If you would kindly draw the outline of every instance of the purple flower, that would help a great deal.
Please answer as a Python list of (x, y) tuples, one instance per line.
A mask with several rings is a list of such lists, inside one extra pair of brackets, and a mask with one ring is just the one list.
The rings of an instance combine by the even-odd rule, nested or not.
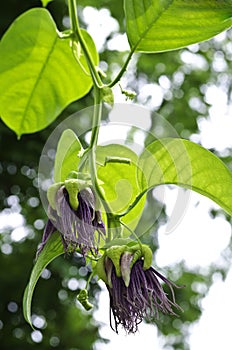
[[(152, 267), (144, 270), (144, 260), (140, 259), (135, 262), (131, 269), (128, 286), (126, 286), (123, 276), (118, 277), (114, 266), (110, 258), (106, 257), (105, 262), (105, 268), (107, 277), (110, 283), (106, 284), (109, 292), (110, 300), (110, 307), (111, 311), (110, 316), (110, 324), (112, 329), (118, 333), (118, 326), (121, 325), (129, 333), (135, 333), (138, 328), (138, 324), (141, 323), (144, 318), (151, 320), (158, 317), (160, 312), (165, 314), (176, 315), (172, 308), (182, 310), (177, 303), (176, 305), (173, 287), (178, 287), (172, 282), (163, 276)], [(159, 279), (165, 283), (170, 288), (172, 300), (168, 298), (168, 297), (159, 281)]]
[(37, 255), (41, 252), (48, 239), (53, 232), (57, 230), (60, 232), (65, 251), (75, 250), (78, 246), (81, 250), (84, 257), (89, 250), (95, 254), (98, 252), (98, 248), (100, 237), (105, 237), (105, 227), (99, 210), (95, 210), (96, 204), (96, 200), (93, 192), (91, 188), (85, 188), (79, 191), (77, 195), (78, 201), (78, 206), (75, 211), (71, 206), (69, 200), (69, 195), (64, 185), (57, 190), (55, 201), (56, 209), (55, 211), (49, 204), (49, 218), (45, 228), (41, 243), (38, 248)]

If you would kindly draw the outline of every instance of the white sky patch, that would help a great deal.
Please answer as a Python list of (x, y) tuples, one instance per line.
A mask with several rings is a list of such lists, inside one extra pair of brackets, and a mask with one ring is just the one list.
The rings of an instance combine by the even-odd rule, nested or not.
[(25, 221), (24, 216), (18, 213), (13, 213), (9, 211), (11, 210), (4, 209), (0, 215), (0, 231), (2, 231), (6, 229), (14, 229), (18, 227), (23, 225)]
[[(98, 143), (100, 145), (110, 144), (114, 143), (119, 144), (123, 144), (129, 131), (131, 127), (126, 125), (112, 124), (110, 125), (102, 125), (99, 132)], [(86, 141), (90, 143), (90, 139), (91, 135), (89, 132), (86, 136)]]
[(201, 55), (199, 54), (193, 53), (187, 50), (185, 50), (181, 52), (180, 56), (182, 61), (186, 64), (190, 66), (194, 69), (205, 70), (209, 69), (208, 68), (208, 63), (206, 59)]
[(232, 124), (232, 105), (228, 103), (228, 97), (227, 92), (218, 86), (214, 85), (206, 86), (205, 99), (207, 103), (212, 105), (209, 109), (209, 115), (207, 118), (199, 117), (198, 122), (199, 133), (191, 135), (191, 140), (194, 142), (200, 142), (202, 146), (208, 149), (213, 148), (219, 152), (223, 155), (227, 155), (228, 151), (226, 149), (232, 147), (232, 140), (231, 136)]
[(163, 90), (162, 89), (158, 84), (154, 83), (149, 83), (151, 84), (146, 84), (140, 89), (140, 93), (138, 95), (138, 102), (142, 104), (142, 105), (146, 105), (146, 107), (151, 109), (154, 108), (158, 108), (162, 103), (164, 96)]
[(123, 52), (124, 51), (129, 51), (130, 49), (130, 47), (127, 39), (127, 35), (125, 34), (115, 33), (112, 37), (107, 43), (107, 47), (108, 49), (113, 51), (114, 50)]
[(122, 124), (126, 124), (131, 127), (134, 126), (140, 128), (144, 130), (148, 130), (151, 126), (151, 113), (149, 109), (142, 106), (128, 103), (116, 103), (109, 116), (110, 121), (115, 123)]
[(106, 41), (106, 39), (111, 33), (116, 32), (119, 30), (119, 25), (116, 19), (113, 18), (110, 14), (109, 10), (104, 8), (99, 10), (89, 6), (88, 6), (83, 9), (83, 18), (85, 22), (87, 25), (87, 30), (92, 37), (94, 41), (98, 51), (102, 50)]
[(203, 299), (202, 304), (203, 312), (199, 322), (192, 326), (190, 338), (191, 350), (207, 349), (214, 350), (222, 349), (227, 350), (231, 350), (231, 335), (232, 313), (231, 314), (232, 306), (232, 270), (231, 268), (224, 282), (218, 274), (215, 275), (214, 283), (210, 289), (208, 295)]
[(29, 232), (28, 231), (25, 227), (21, 226), (22, 227), (18, 227), (14, 229), (11, 233), (11, 240), (15, 242), (19, 242), (28, 236)]
[[(231, 226), (224, 218), (219, 216), (213, 219), (209, 216), (209, 210), (212, 208), (218, 208), (218, 206), (208, 199), (195, 193), (192, 193), (187, 208), (183, 217), (179, 224), (170, 234), (166, 234), (168, 224), (161, 226), (158, 232), (159, 243), (160, 245), (156, 255), (157, 267), (163, 267), (174, 264), (183, 260), (189, 268), (193, 268), (197, 266), (203, 267), (208, 266), (212, 263), (216, 263), (219, 262), (222, 250), (228, 246), (231, 235)], [(176, 204), (176, 193), (177, 189), (168, 189), (168, 201), (166, 204), (167, 213), (172, 213), (173, 208)]]
[(231, 115), (232, 111), (232, 107), (228, 106), (226, 110), (224, 106), (224, 108), (218, 104), (210, 108), (210, 113), (208, 119), (200, 118), (198, 121), (199, 129), (200, 131), (199, 138), (203, 147), (209, 148), (213, 148), (220, 152), (224, 153), (226, 148), (232, 147), (232, 139), (231, 135), (232, 125), (232, 119)]

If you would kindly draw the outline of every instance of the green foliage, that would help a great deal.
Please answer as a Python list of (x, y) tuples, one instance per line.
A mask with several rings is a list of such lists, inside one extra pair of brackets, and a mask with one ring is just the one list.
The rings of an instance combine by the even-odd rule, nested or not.
[(158, 52), (176, 49), (195, 43), (206, 40), (227, 29), (232, 25), (232, 1), (202, 0), (198, 1), (192, 0), (153, 0), (145, 2), (138, 0), (125, 0), (125, 9), (127, 28), (127, 33), (130, 45), (132, 50), (146, 52)]
[[(70, 50), (69, 40), (59, 38), (56, 30), (56, 26), (49, 12), (45, 9), (32, 9), (20, 16), (11, 26), (5, 34), (0, 43), (0, 55), (1, 59), (0, 70), (0, 92), (1, 96), (0, 107), (0, 111), (2, 119), (19, 136), (26, 133), (30, 133), (38, 131), (48, 126), (60, 113), (67, 105), (85, 95), (91, 88), (92, 82), (84, 55), (80, 49), (79, 63), (76, 62)], [(93, 41), (87, 32), (83, 30), (82, 34), (91, 53), (95, 64), (98, 64), (98, 56)]]
[[(64, 118), (74, 111), (81, 109), (92, 103), (91, 95), (86, 95), (92, 86), (89, 63), (79, 42), (74, 43), (71, 51), (70, 42), (73, 38), (68, 30), (62, 33), (63, 39), (58, 36), (56, 25), (47, 10), (37, 8), (24, 13), (12, 25), (5, 34), (0, 44), (0, 94), (0, 111), (3, 122), (19, 135), (32, 133), (41, 130), (35, 137), (23, 136), (23, 142), (17, 143), (9, 130), (2, 124), (0, 142), (2, 151), (0, 166), (2, 177), (2, 188), (0, 192), (1, 208), (5, 207), (12, 196), (19, 199), (26, 224), (34, 234), (21, 241), (12, 243), (9, 228), (0, 236), (0, 247), (8, 244), (13, 247), (13, 254), (0, 254), (2, 273), (1, 277), (2, 301), (0, 308), (4, 327), (0, 334), (3, 349), (39, 347), (32, 340), (20, 312), (10, 314), (7, 308), (12, 299), (20, 305), (20, 298), (27, 279), (25, 275), (42, 232), (36, 228), (36, 221), (45, 218), (41, 208), (29, 207), (30, 200), (38, 196), (36, 180), (31, 174), (36, 169), (42, 147), (49, 133), (56, 124), (55, 119), (65, 110), (60, 119)], [(168, 183), (192, 189), (212, 199), (230, 214), (232, 213), (231, 192), (231, 173), (216, 156), (194, 143), (179, 139), (162, 140), (151, 143), (147, 137), (147, 146), (139, 158), (127, 147), (116, 145), (96, 147), (97, 178), (112, 211), (117, 214), (128, 212), (120, 219), (132, 229), (136, 228), (143, 212), (144, 218), (153, 217), (159, 204), (151, 202), (151, 191), (148, 196), (148, 204), (144, 212), (145, 195), (137, 202), (138, 197), (155, 186)], [(231, 26), (232, 1), (150, 1), (144, 2), (124, 0), (128, 40), (132, 50), (150, 53), (175, 49), (210, 38)], [(223, 43), (210, 42), (197, 48), (198, 55), (210, 65), (218, 49), (228, 66), (220, 71), (213, 68), (202, 70), (192, 67), (181, 60), (182, 51), (152, 55), (141, 55), (127, 83), (139, 94), (143, 81), (159, 84), (160, 77), (167, 77), (170, 82), (169, 97), (165, 97), (158, 110), (186, 138), (198, 131), (196, 118), (200, 115), (208, 116), (208, 108), (203, 87), (207, 83), (222, 84), (226, 90), (225, 77), (230, 81), (230, 55), (229, 45), (231, 38), (229, 34)], [(60, 335), (59, 348), (90, 350), (99, 335), (91, 317), (81, 312), (75, 305), (77, 291), (70, 291), (67, 285), (68, 278), (85, 279), (89, 278), (78, 271), (80, 264), (75, 256), (54, 260), (50, 266), (52, 277), (47, 281), (41, 278), (36, 291), (36, 302), (32, 313), (44, 315), (47, 322), (42, 332), (44, 337), (41, 347), (50, 350), (52, 337)], [(202, 280), (199, 271), (188, 272), (186, 266), (181, 266), (178, 271), (186, 288), (178, 290), (177, 301), (182, 301), (185, 311), (179, 320), (174, 320), (167, 316), (156, 324), (161, 332), (167, 336), (173, 333), (177, 339), (169, 341), (173, 348), (186, 350), (188, 346), (183, 329), (200, 317), (199, 293), (192, 290), (192, 283)], [(65, 181), (70, 171), (77, 171), (82, 153), (86, 157), (84, 171), (88, 171), (88, 152), (83, 153), (85, 138), (79, 140), (71, 130), (65, 130), (59, 142), (56, 155), (54, 177), (55, 182)], [(59, 234), (55, 233), (45, 247), (34, 266), (24, 297), (24, 311), (26, 320), (31, 323), (31, 303), (35, 286), (44, 267), (64, 251)], [(124, 53), (108, 50), (108, 43), (111, 39), (112, 33), (106, 40), (100, 54), (102, 65), (107, 67), (107, 82), (115, 74), (114, 67), (122, 67), (125, 57)], [(80, 1), (81, 6), (107, 7), (120, 23), (120, 32), (124, 32), (122, 1)], [(48, 7), (59, 28), (63, 28), (62, 19), (68, 15), (62, 0), (62, 11), (58, 11), (61, 1), (44, 1), (42, 5)], [(81, 33), (94, 66), (98, 64), (98, 55), (91, 37), (83, 28)], [(11, 6), (12, 17), (0, 13), (2, 29), (7, 27), (6, 16), (10, 24), (16, 16), (16, 8), (21, 8), (17, 15), (24, 11), (25, 1)], [(152, 228), (151, 233), (147, 238), (152, 248), (156, 248), (156, 235), (158, 227), (165, 221), (164, 210), (160, 215), (156, 228)], [(101, 91), (101, 96), (105, 102), (113, 104), (112, 90), (105, 86)], [(89, 290), (90, 302), (96, 303), (97, 286), (92, 283)], [(204, 107), (204, 111), (191, 108), (191, 98), (198, 98)], [(80, 127), (91, 124), (87, 116), (78, 120)], [(183, 84), (176, 84), (174, 77), (182, 72)], [(121, 244), (126, 241), (119, 238), (105, 245)], [(15, 176), (10, 175), (10, 169), (16, 165), (17, 172)], [(131, 233), (125, 229), (120, 234), (126, 238)], [(210, 278), (202, 277), (206, 285), (210, 286)], [(156, 122), (153, 118), (150, 132), (154, 131)], [(224, 159), (231, 167), (231, 155)], [(19, 338), (16, 331), (22, 329), (24, 335)], [(56, 296), (66, 292), (67, 296), (63, 299)], [(212, 267), (211, 276), (217, 267)], [(35, 4), (31, 0), (29, 6)]]
[[(126, 210), (129, 205), (133, 203), (138, 195), (140, 190), (137, 178), (137, 166), (138, 156), (131, 150), (123, 145), (114, 144), (110, 145), (98, 147), (97, 152), (97, 159), (100, 165), (98, 168), (98, 176), (102, 183), (102, 187), (104, 191), (105, 197), (113, 212), (119, 214)], [(128, 214), (123, 217), (122, 221), (128, 225), (132, 230), (136, 227), (139, 221), (145, 202), (145, 196)], [(126, 158), (130, 159), (130, 163), (114, 162), (108, 162), (103, 166), (105, 158), (115, 156), (115, 155), (119, 158)], [(124, 237), (130, 235), (130, 232), (124, 231)]]
[(191, 189), (210, 198), (220, 205), (225, 211), (232, 215), (232, 174), (222, 161), (212, 153), (200, 146), (187, 140), (175, 139), (163, 139), (160, 141), (156, 141), (147, 146), (140, 158), (139, 165), (143, 170), (141, 180), (142, 190), (163, 184), (174, 184), (189, 189)]

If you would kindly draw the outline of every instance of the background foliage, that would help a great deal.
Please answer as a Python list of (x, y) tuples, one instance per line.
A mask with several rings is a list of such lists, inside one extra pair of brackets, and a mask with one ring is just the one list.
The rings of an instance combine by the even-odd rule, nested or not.
[[(73, 291), (72, 282), (85, 279), (89, 272), (83, 265), (81, 258), (77, 255), (57, 258), (45, 271), (36, 288), (33, 307), (33, 321), (39, 332), (35, 333), (25, 322), (22, 313), (22, 295), (29, 276), (37, 245), (40, 241), (46, 217), (40, 202), (38, 191), (36, 173), (42, 148), (52, 130), (66, 117), (74, 112), (92, 104), (92, 91), (78, 102), (70, 105), (63, 111), (57, 120), (46, 129), (31, 135), (23, 135), (18, 142), (14, 133), (7, 128), (1, 120), (0, 125), (0, 169), (1, 177), (0, 200), (1, 211), (0, 218), (0, 244), (1, 248), (0, 261), (1, 270), (0, 279), (0, 340), (2, 349), (30, 349), (37, 346), (47, 349), (52, 347), (60, 349), (92, 349), (94, 343), (99, 337), (99, 324), (93, 321), (92, 316), (84, 312), (75, 302), (78, 289), (82, 287), (80, 282)], [(231, 69), (232, 51), (231, 44), (232, 32), (228, 31), (224, 36), (174, 52), (145, 55), (137, 54), (134, 58), (125, 77), (122, 81), (123, 88), (133, 88), (137, 93), (137, 102), (146, 105), (166, 118), (181, 136), (188, 139), (199, 132), (199, 121), (207, 117), (209, 113), (210, 103), (206, 98), (206, 87), (214, 85), (222, 88), (227, 94), (229, 104), (231, 100)], [(178, 290), (177, 301), (185, 301), (185, 311), (181, 316), (182, 327), (167, 316), (158, 322), (158, 329), (164, 334), (169, 336), (166, 341), (170, 343), (170, 334), (176, 335), (171, 345), (174, 349), (188, 349), (187, 337), (189, 325), (200, 317), (201, 311), (199, 301), (204, 295), (192, 288), (193, 282), (205, 283), (209, 287), (212, 282), (212, 276), (217, 270), (224, 276), (228, 267), (223, 269), (216, 266), (210, 267), (207, 275), (202, 275), (196, 270), (187, 271), (184, 262), (175, 267), (179, 272), (179, 282), (183, 281), (187, 288)], [(104, 21), (108, 18), (114, 18), (114, 31), (102, 34), (100, 52), (100, 64), (107, 72), (109, 76), (114, 76), (127, 55), (122, 51), (116, 51), (112, 39), (125, 32), (125, 28), (122, 1), (92, 0), (86, 1), (79, 1), (80, 13), (86, 5), (93, 11), (97, 9), (96, 16)], [(10, 0), (1, 4), (0, 19), (0, 33), (3, 34), (15, 18), (27, 9), (41, 6), (41, 1), (27, 0), (21, 2), (17, 0)], [(48, 4), (48, 8), (60, 29), (64, 29), (67, 22), (67, 6), (63, 0), (55, 0)], [(162, 90), (164, 96), (156, 101), (148, 92), (141, 93), (144, 85), (155, 82), (157, 88)], [(146, 211), (142, 222), (149, 222), (154, 215), (154, 210), (160, 211), (159, 205), (149, 193), (148, 198), (150, 205)], [(158, 245), (156, 235), (158, 227), (151, 228), (152, 235), (145, 237), (155, 250)], [(231, 168), (232, 161), (229, 151), (221, 153), (212, 149)], [(99, 287), (92, 285), (90, 299), (94, 303), (93, 295), (97, 298)], [(81, 20), (83, 28), (91, 29), (91, 23), (87, 22), (83, 13)], [(159, 224), (165, 221), (165, 210), (163, 209)], [(80, 125), (84, 123), (91, 125), (91, 120), (80, 120)], [(151, 132), (156, 126), (151, 125)]]

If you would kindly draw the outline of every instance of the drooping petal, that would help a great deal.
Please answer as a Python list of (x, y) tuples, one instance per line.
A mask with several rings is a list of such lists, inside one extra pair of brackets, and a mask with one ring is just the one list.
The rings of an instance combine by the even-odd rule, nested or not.
[[(69, 194), (64, 185), (57, 190), (56, 197), (56, 211), (49, 206), (49, 219), (55, 230), (58, 230), (61, 234), (65, 251), (74, 250), (79, 246), (84, 256), (90, 251), (97, 255), (98, 251), (98, 245), (100, 241), (100, 235), (103, 239), (106, 233), (104, 224), (102, 220), (100, 211), (95, 210), (95, 197), (91, 188), (87, 188), (83, 189), (77, 194), (78, 198), (78, 206), (76, 210), (71, 207), (69, 200)], [(39, 247), (39, 253), (43, 249), (44, 243)]]
[[(111, 328), (117, 332), (120, 324), (129, 333), (134, 333), (137, 331), (139, 323), (146, 317), (150, 319), (150, 320), (158, 318), (160, 312), (165, 314), (176, 315), (172, 308), (174, 307), (180, 310), (182, 309), (176, 303), (174, 297), (174, 291), (173, 289), (176, 285), (164, 277), (152, 267), (146, 270), (143, 269), (143, 262), (140, 258), (133, 266), (131, 270), (130, 281), (128, 288), (125, 284), (122, 277), (117, 277), (114, 265), (111, 274), (111, 284), (107, 285), (110, 297), (110, 306), (112, 315), (110, 319)], [(171, 291), (172, 296), (172, 300), (169, 299), (158, 279), (158, 277), (167, 284)]]

